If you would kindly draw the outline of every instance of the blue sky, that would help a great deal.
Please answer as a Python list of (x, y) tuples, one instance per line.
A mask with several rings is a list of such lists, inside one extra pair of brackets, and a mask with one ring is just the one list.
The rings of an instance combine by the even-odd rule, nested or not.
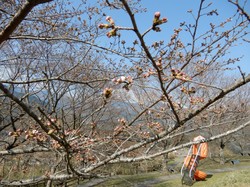
[[(141, 32), (143, 32), (151, 26), (154, 12), (159, 11), (161, 12), (161, 17), (168, 17), (168, 23), (161, 26), (162, 32), (160, 33), (151, 32), (146, 36), (147, 41), (152, 42), (158, 40), (168, 40), (173, 33), (173, 29), (179, 27), (180, 22), (185, 21), (189, 23), (194, 23), (194, 20), (191, 15), (186, 12), (191, 9), (192, 9), (195, 15), (197, 14), (196, 10), (198, 10), (200, 0), (141, 0), (143, 7), (147, 8), (147, 12), (136, 14), (136, 18)], [(201, 18), (200, 26), (197, 33), (202, 33), (206, 28), (210, 28), (208, 23), (212, 22), (213, 24), (220, 23), (236, 12), (237, 8), (233, 5), (227, 2), (227, 0), (206, 0), (204, 4), (213, 3), (209, 10), (214, 9), (218, 9), (219, 16), (205, 17)], [(250, 73), (250, 43), (243, 42), (241, 45), (231, 48), (229, 56), (235, 57), (239, 57), (243, 56), (240, 63), (235, 66), (240, 65), (244, 72)], [(113, 17), (117, 25), (126, 26), (131, 26), (131, 23), (128, 17), (124, 14), (119, 13), (115, 11), (111, 11), (109, 15)], [(250, 1), (245, 6), (245, 10), (250, 14)], [(128, 38), (125, 34), (125, 39), (133, 38), (133, 35)], [(247, 39), (250, 40), (250, 34), (248, 34)], [(243, 0), (238, 1), (243, 4)], [(248, 28), (248, 32), (250, 32), (250, 28)]]

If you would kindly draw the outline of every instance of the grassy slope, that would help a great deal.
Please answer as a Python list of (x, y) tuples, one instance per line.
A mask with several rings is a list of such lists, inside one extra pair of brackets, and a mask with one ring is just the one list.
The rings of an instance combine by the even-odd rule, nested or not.
[[(202, 163), (199, 169), (203, 171), (212, 171), (213, 175), (211, 178), (207, 178), (206, 181), (195, 182), (193, 186), (194, 187), (250, 187), (250, 158), (241, 160), (240, 164), (234, 165), (229, 163), (222, 165), (216, 163), (208, 160)], [(176, 187), (181, 186), (181, 178), (180, 174), (168, 175), (165, 173), (154, 172), (154, 173), (135, 175), (118, 176), (116, 179), (109, 180), (98, 185), (94, 185), (97, 187), (124, 187), (137, 186), (139, 184), (144, 187)], [(219, 172), (215, 169), (219, 169), (221, 170), (225, 169), (225, 171)], [(227, 169), (235, 170), (233, 171), (228, 171)]]
[(157, 178), (164, 175), (163, 173), (161, 174), (160, 174), (157, 172), (154, 173), (142, 174), (135, 175), (119, 176), (115, 179), (109, 180), (105, 182), (98, 185), (95, 185), (95, 187), (125, 187), (134, 186), (135, 184), (142, 183), (146, 181), (153, 181), (157, 180)]
[[(211, 178), (209, 178), (205, 181), (194, 182), (193, 187), (249, 187), (250, 185), (250, 171), (248, 170), (239, 170), (241, 171), (237, 171), (218, 173), (214, 174)], [(183, 187), (180, 182), (180, 179), (174, 179), (176, 180), (171, 180), (154, 185), (152, 186), (155, 187)]]

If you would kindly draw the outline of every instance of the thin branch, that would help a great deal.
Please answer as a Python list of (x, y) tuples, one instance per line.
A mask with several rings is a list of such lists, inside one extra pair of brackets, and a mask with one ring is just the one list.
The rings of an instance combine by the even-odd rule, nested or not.
[[(239, 121), (239, 119), (235, 119), (235, 120), (224, 121), (224, 122), (213, 124), (214, 123), (204, 126), (197, 127), (190, 129), (189, 129), (185, 131), (176, 133), (177, 134), (169, 135), (167, 136), (158, 140), (157, 143), (160, 142), (171, 139), (177, 136), (179, 136), (183, 134), (187, 134), (195, 131), (205, 129), (216, 126), (220, 126), (225, 124), (229, 124), (230, 123)], [(245, 118), (241, 118), (240, 120), (247, 119)]]
[(9, 37), (14, 31), (18, 26), (25, 18), (31, 11), (34, 7), (40, 4), (41, 4), (53, 1), (54, 0), (27, 0), (22, 7), (15, 15), (9, 23), (3, 30), (0, 34), (0, 45), (9, 38)]
[[(157, 104), (161, 101), (162, 101), (162, 97), (161, 99), (159, 99), (154, 102), (149, 106), (147, 107), (143, 110), (133, 119), (127, 124), (128, 127), (133, 125), (135, 121), (139, 119), (144, 113), (145, 115), (145, 111), (146, 112)], [(123, 132), (121, 131), (115, 134), (115, 136), (117, 136), (121, 133)]]
[(232, 3), (234, 5), (239, 9), (237, 10), (241, 10), (239, 11), (246, 17), (249, 22), (250, 22), (250, 15), (243, 9), (244, 8), (240, 6), (238, 2), (239, 1), (228, 0), (228, 2)]
[(0, 156), (12, 155), (25, 154), (29, 153), (44, 152), (50, 152), (51, 150), (46, 148), (40, 147), (30, 147), (32, 148), (18, 149), (14, 149), (2, 151), (0, 151)]
[(195, 39), (198, 27), (199, 21), (201, 17), (201, 12), (203, 4), (205, 0), (201, 0), (199, 8), (197, 17), (195, 21), (195, 25), (193, 33), (191, 33), (193, 42), (192, 43), (192, 51), (191, 49), (192, 53), (191, 51), (192, 56), (193, 56), (195, 48), (195, 41), (196, 41)]
[[(38, 36), (22, 35), (20, 36), (12, 36), (8, 38), (11, 39), (28, 39), (44, 41), (57, 41), (72, 42), (76, 42), (83, 43), (87, 45), (90, 45), (98, 49), (104, 50), (110, 52), (110, 53), (115, 54), (121, 56), (125, 58), (131, 58), (131, 57), (135, 58), (136, 57), (128, 54), (123, 54), (115, 50), (109, 49), (111, 48), (106, 48), (93, 43), (93, 42), (84, 41), (79, 39), (74, 38), (62, 37), (56, 37)], [(137, 59), (139, 57), (138, 55)], [(127, 29), (130, 30), (132, 29)]]
[(139, 39), (142, 47), (146, 54), (149, 59), (154, 67), (156, 69), (162, 91), (167, 100), (170, 105), (172, 111), (175, 117), (177, 122), (179, 123), (180, 121), (179, 117), (172, 102), (170, 97), (166, 91), (166, 88), (165, 90), (164, 85), (161, 74), (161, 71), (157, 65), (148, 48), (144, 40), (142, 35), (141, 35), (137, 26), (137, 24), (134, 15), (131, 10), (126, 0), (122, 0), (122, 2), (124, 6), (130, 17), (132, 24), (134, 28), (134, 31)]
[[(19, 105), (28, 115), (38, 123), (43, 130), (47, 133), (49, 132), (49, 130), (41, 120), (39, 120), (39, 117), (33, 112), (31, 108), (24, 103), (15, 96), (6, 88), (2, 82), (0, 82), (0, 90), (9, 98)], [(54, 134), (50, 134), (51, 137), (62, 145), (66, 146), (67, 145), (68, 147), (67, 143), (55, 135)]]
[(241, 74), (243, 80), (245, 81), (245, 73), (243, 73), (240, 67), (241, 66), (237, 66)]
[[(181, 149), (185, 147), (192, 146), (190, 145), (201, 143), (201, 142), (201, 141), (197, 141), (193, 141), (191, 142), (185, 143), (171, 148), (151, 155), (147, 155), (139, 157), (133, 158), (120, 158), (116, 160), (111, 161), (110, 163), (125, 162), (133, 162), (145, 160), (154, 158), (165, 154), (173, 151)], [(234, 133), (250, 125), (250, 121), (247, 122), (239, 126), (238, 127), (221, 134), (213, 136), (209, 138), (204, 141), (202, 141), (203, 142), (208, 142), (216, 140)]]
[[(112, 162), (116, 159), (120, 160), (122, 158), (117, 158), (124, 154), (130, 152), (139, 148), (147, 145), (160, 139), (165, 137), (172, 132), (180, 127), (185, 123), (193, 118), (199, 114), (212, 104), (233, 91), (238, 88), (247, 83), (250, 82), (250, 73), (243, 82), (242, 78), (240, 81), (236, 81), (236, 83), (224, 90), (216, 96), (207, 102), (204, 106), (199, 109), (198, 109), (192, 113), (190, 113), (188, 117), (183, 119), (180, 123), (176, 123), (176, 125), (161, 133), (151, 138), (149, 138), (143, 141), (117, 152), (113, 154), (106, 159), (90, 167), (82, 170), (85, 172), (89, 172), (107, 163)], [(183, 148), (192, 144), (192, 141), (191, 143), (183, 144), (179, 146), (167, 150), (163, 153), (156, 153), (153, 157), (159, 156), (168, 152), (174, 151), (174, 150)], [(244, 125), (239, 126), (239, 130), (243, 128), (248, 125), (249, 125), (250, 121), (246, 124), (242, 124)], [(214, 137), (212, 137), (208, 140), (210, 141), (214, 140)], [(147, 157), (142, 157), (139, 159), (144, 159)], [(232, 133), (234, 132), (238, 129), (237, 127), (235, 131), (235, 128)], [(227, 131), (229, 132), (225, 132), (230, 134), (231, 131)]]
[(143, 37), (153, 29), (153, 27), (151, 27), (145, 31), (142, 35), (142, 37)]
[[(195, 84), (205, 87), (212, 88), (219, 90), (221, 90), (222, 92), (223, 89), (216, 86), (210, 85), (203, 83), (191, 80), (185, 80), (185, 82), (189, 82)], [(183, 79), (176, 78), (175, 79), (181, 80)]]
[[(13, 119), (13, 122), (15, 122), (21, 119), (25, 114), (26, 113), (23, 113), (21, 114), (17, 117)], [(0, 127), (0, 132), (6, 128), (6, 127), (10, 126), (12, 122), (10, 122)]]
[(192, 113), (191, 113), (184, 119), (181, 121), (184, 123), (186, 122), (195, 116), (197, 116), (199, 114), (208, 107), (212, 104), (214, 103), (225, 96), (226, 95), (232, 92), (238, 88), (250, 82), (250, 73), (249, 75), (245, 77), (245, 79), (238, 80), (236, 83), (231, 86), (227, 88), (222, 90), (218, 95), (211, 99), (204, 105), (203, 106)]
[(105, 0), (108, 6), (113, 7), (111, 8), (120, 9), (114, 5), (114, 4), (109, 2), (108, 0)]
[(90, 87), (91, 88), (93, 87), (89, 84), (92, 83), (94, 83), (104, 81), (106, 81), (111, 80), (106, 78), (101, 79), (97, 79), (89, 81), (82, 81), (69, 79), (65, 79), (61, 78), (58, 76), (57, 77), (45, 78), (29, 80), (30, 81), (17, 81), (5, 80), (1, 80), (2, 83), (11, 84), (29, 84), (42, 82), (55, 81), (59, 81), (71, 83), (78, 84), (84, 84)]
[[(57, 175), (59, 174), (54, 174), (52, 175), (45, 175), (38, 177), (30, 179), (22, 180), (9, 181), (3, 180), (0, 181), (0, 184), (6, 186), (23, 186), (35, 184), (44, 182), (45, 181), (52, 180), (57, 181), (55, 180), (63, 181), (71, 179), (78, 178), (72, 174), (63, 174)], [(92, 175), (86, 175), (86, 176), (82, 178), (91, 178)]]

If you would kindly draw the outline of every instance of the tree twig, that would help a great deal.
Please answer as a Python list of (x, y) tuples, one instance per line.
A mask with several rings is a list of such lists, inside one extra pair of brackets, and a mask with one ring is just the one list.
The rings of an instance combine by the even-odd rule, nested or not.
[(15, 15), (9, 23), (3, 30), (0, 34), (0, 45), (6, 40), (9, 38), (9, 37), (14, 31), (18, 26), (25, 18), (31, 11), (34, 7), (40, 4), (41, 4), (53, 1), (54, 0), (27, 0), (22, 7)]

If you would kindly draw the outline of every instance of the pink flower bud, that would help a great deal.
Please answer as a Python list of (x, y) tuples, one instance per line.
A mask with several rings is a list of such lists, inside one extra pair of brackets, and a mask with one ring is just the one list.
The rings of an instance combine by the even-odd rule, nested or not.
[(8, 135), (11, 136), (15, 133), (12, 132), (9, 132)]
[(105, 98), (109, 98), (113, 95), (112, 94), (113, 89), (111, 88), (105, 88), (103, 92), (103, 93), (105, 97)]
[(127, 79), (128, 82), (131, 83), (133, 82), (133, 78), (130, 76), (128, 76)]
[(111, 16), (107, 16), (106, 19), (106, 21), (108, 21), (113, 18)]
[(113, 29), (111, 30), (106, 34), (109, 39), (111, 36), (116, 36), (117, 34), (116, 35), (116, 31), (117, 30)]
[(111, 37), (111, 36), (110, 32), (109, 32), (105, 35), (109, 38)]
[(110, 25), (106, 24), (99, 24), (98, 28), (99, 27), (100, 29), (107, 28), (105, 29), (112, 27)]
[(106, 26), (103, 24), (99, 24), (98, 28), (99, 27), (101, 29), (102, 29)]
[(160, 12), (155, 12), (154, 16), (156, 17), (154, 18), (159, 18), (160, 16)]
[(123, 83), (126, 79), (126, 77), (125, 76), (121, 76), (120, 79)]
[(114, 21), (111, 16), (107, 16), (106, 18), (106, 22), (107, 21), (112, 25), (114, 25)]
[(168, 21), (168, 19), (166, 18), (162, 18), (162, 22), (164, 23)]

